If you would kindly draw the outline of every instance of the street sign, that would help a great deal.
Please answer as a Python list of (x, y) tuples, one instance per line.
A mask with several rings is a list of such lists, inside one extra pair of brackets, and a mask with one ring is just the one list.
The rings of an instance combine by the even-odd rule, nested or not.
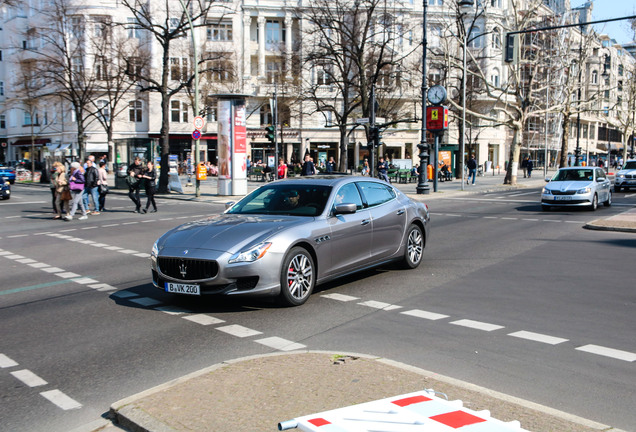
[(203, 128), (205, 124), (203, 117), (199, 116), (198, 116), (194, 118), (194, 125), (195, 129), (199, 130)]
[(376, 117), (375, 121), (377, 125), (379, 123), (384, 123), (386, 122), (386, 118), (382, 117)]
[(365, 124), (369, 123), (369, 118), (358, 118), (357, 120), (356, 118), (356, 123), (359, 124)]
[(198, 140), (201, 138), (201, 132), (199, 130), (195, 130), (194, 132), (193, 130), (192, 137), (193, 139)]

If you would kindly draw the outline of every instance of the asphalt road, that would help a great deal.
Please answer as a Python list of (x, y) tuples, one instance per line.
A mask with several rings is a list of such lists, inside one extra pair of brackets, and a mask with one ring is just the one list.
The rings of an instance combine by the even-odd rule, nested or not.
[(319, 287), (307, 304), (298, 308), (280, 308), (268, 301), (176, 299), (151, 286), (147, 256), (156, 237), (177, 224), (222, 211), (224, 201), (203, 203), (158, 199), (159, 213), (142, 215), (132, 213), (132, 203), (124, 196), (110, 195), (106, 206), (112, 210), (84, 221), (63, 222), (51, 220), (49, 189), (14, 185), (12, 200), (0, 202), (0, 397), (0, 431), (69, 431), (99, 418), (114, 401), (207, 366), (236, 357), (270, 352), (292, 346), (318, 350), (357, 352), (382, 356), (484, 386), (627, 430), (636, 430), (633, 400), (636, 393), (636, 320), (632, 270), (636, 237), (632, 234), (585, 230), (580, 227), (593, 218), (617, 213), (636, 203), (636, 197), (621, 192), (614, 197), (615, 205), (593, 213), (585, 211), (540, 212), (538, 189), (430, 200), (432, 227), (423, 265), (410, 272), (387, 266)]

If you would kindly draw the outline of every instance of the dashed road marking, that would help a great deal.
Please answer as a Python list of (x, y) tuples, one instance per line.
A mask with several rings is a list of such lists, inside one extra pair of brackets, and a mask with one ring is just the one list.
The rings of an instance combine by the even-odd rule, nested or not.
[(359, 298), (357, 297), (350, 296), (337, 293), (333, 293), (331, 294), (327, 294), (320, 296), (322, 297), (331, 299), (344, 302), (359, 300)]
[(429, 320), (438, 320), (450, 317), (447, 315), (436, 313), (415, 309), (413, 310), (405, 311), (401, 312), (401, 314)]
[(191, 315), (183, 317), (185, 319), (196, 323), (205, 326), (218, 324), (223, 323), (226, 321), (204, 314), (197, 314), (195, 315)]
[(264, 339), (254, 340), (258, 343), (269, 347), (275, 349), (282, 351), (290, 351), (302, 349), (306, 348), (306, 345), (301, 344), (297, 343), (278, 337), (269, 337)]
[(392, 305), (392, 304), (376, 301), (364, 301), (366, 302), (357, 303), (360, 305), (369, 307), (377, 309), (387, 310), (388, 311), (402, 308), (402, 306)]
[(450, 324), (466, 327), (470, 328), (489, 332), (497, 330), (504, 328), (504, 326), (497, 325), (483, 322), (466, 319), (450, 322)]
[[(73, 272), (57, 272), (59, 273), (55, 273), (55, 275), (65, 279), (77, 278), (82, 276)], [(47, 269), (42, 269), (45, 270)]]
[(45, 385), (49, 383), (29, 370), (27, 369), (20, 370), (11, 372), (11, 376), (12, 375), (26, 385), (30, 387), (35, 387)]
[(239, 325), (233, 324), (235, 325), (230, 325), (222, 327), (218, 327), (215, 329), (234, 336), (242, 338), (249, 337), (257, 335), (262, 334), (262, 332), (255, 330)]
[(18, 363), (13, 360), (4, 354), (0, 354), (0, 368), (8, 368), (18, 366)]
[(39, 394), (60, 408), (64, 410), (78, 409), (82, 407), (82, 405), (59, 390), (56, 389), (48, 391), (42, 392)]
[(112, 294), (114, 298), (115, 297), (118, 298), (125, 299), (133, 297), (138, 297), (138, 294), (134, 293), (130, 291), (122, 290), (124, 291), (119, 291), (116, 293)]
[(50, 267), (42, 268), (40, 269), (48, 273), (53, 273), (64, 272), (64, 270), (60, 268), (56, 267), (48, 266)]
[(528, 340), (554, 345), (555, 345), (569, 341), (567, 339), (536, 333), (525, 331), (520, 331), (511, 333), (507, 335)]
[(589, 344), (575, 349), (585, 352), (599, 355), (613, 358), (630, 362), (636, 361), (636, 354), (630, 352)]

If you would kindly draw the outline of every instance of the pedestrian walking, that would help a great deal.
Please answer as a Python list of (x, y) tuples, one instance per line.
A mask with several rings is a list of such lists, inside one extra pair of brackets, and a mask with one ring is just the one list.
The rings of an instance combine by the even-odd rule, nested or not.
[(279, 163), (277, 171), (277, 178), (279, 179), (283, 179), (287, 178), (288, 172), (288, 167), (283, 158), (279, 158)]
[(378, 175), (379, 178), (385, 180), (383, 181), (389, 182), (389, 180), (387, 172), (388, 168), (388, 164), (384, 159), (384, 157), (380, 157), (379, 160), (377, 167)]
[(315, 175), (316, 173), (316, 169), (314, 164), (311, 160), (311, 159), (310, 155), (306, 154), (304, 158), (304, 162), (302, 166), (301, 176), (308, 176)]
[(368, 176), (370, 173), (370, 168), (369, 164), (368, 159), (364, 159), (363, 165), (362, 168), (362, 175), (364, 176)]
[(52, 164), (50, 175), (50, 187), (52, 198), (52, 205), (53, 213), (57, 215), (53, 219), (59, 219), (59, 214), (57, 210), (56, 203), (56, 185), (55, 181), (58, 174), (57, 167), (61, 163), (57, 161)]
[(65, 216), (69, 214), (69, 200), (64, 198), (68, 198), (70, 194), (68, 187), (68, 183), (66, 175), (66, 169), (63, 163), (57, 162), (53, 164), (56, 169), (54, 180), (55, 202), (55, 214), (54, 219), (62, 219), (63, 215), (62, 216), (63, 211)]
[(127, 173), (128, 175), (126, 179), (127, 183), (129, 187), (129, 193), (128, 195), (135, 205), (135, 210), (133, 212), (140, 213), (141, 206), (140, 195), (139, 196), (141, 184), (143, 171), (143, 166), (141, 165), (141, 161), (139, 157), (135, 157), (133, 162), (128, 169)]
[(528, 159), (527, 162), (527, 177), (530, 178), (531, 178), (531, 174), (533, 169), (533, 163), (532, 159)]
[(526, 179), (527, 175), (528, 157), (524, 157), (523, 162), (522, 160), (521, 167), (522, 168), (524, 175), (524, 179), (525, 177)]
[(477, 163), (474, 155), (471, 155), (471, 156), (466, 165), (468, 170), (467, 184), (470, 183), (470, 179), (472, 176), (472, 185), (475, 185), (475, 181), (477, 169)]
[(329, 159), (329, 160), (326, 165), (326, 172), (329, 173), (333, 173), (336, 169), (336, 164), (333, 156), (332, 155)]
[[(87, 159), (85, 166), (86, 166), (84, 175), (85, 177), (85, 181), (83, 195), (83, 204), (88, 214), (98, 215), (100, 214), (98, 185), (99, 175), (97, 168), (94, 165), (93, 159)], [(90, 210), (90, 199), (92, 199), (94, 208), (92, 212)]]
[(145, 208), (143, 209), (143, 213), (147, 213), (151, 203), (154, 209), (150, 212), (157, 212), (157, 206), (154, 198), (156, 185), (156, 172), (152, 161), (148, 161), (146, 168), (143, 172), (142, 177), (144, 179), (145, 189), (147, 200)]
[(71, 222), (77, 210), (78, 206), (81, 208), (82, 216), (78, 219), (83, 220), (87, 219), (87, 215), (82, 198), (84, 188), (85, 178), (81, 166), (79, 162), (73, 162), (71, 165), (71, 171), (69, 177), (69, 187), (71, 195), (71, 206), (69, 214), (64, 219)]
[(106, 196), (109, 191), (108, 179), (107, 170), (107, 163), (105, 160), (101, 160), (99, 164), (98, 175), (98, 181), (99, 203), (99, 208), (102, 212), (106, 210), (105, 206), (105, 202)]

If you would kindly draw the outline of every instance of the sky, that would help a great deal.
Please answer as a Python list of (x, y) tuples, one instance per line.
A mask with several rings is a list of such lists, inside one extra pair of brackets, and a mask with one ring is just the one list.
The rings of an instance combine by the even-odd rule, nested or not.
[[(636, 0), (593, 0), (592, 21), (636, 15)], [(602, 24), (595, 25), (597, 32), (607, 34), (614, 39), (620, 44), (625, 44), (631, 42), (634, 38), (634, 34), (630, 27), (630, 20), (625, 20)], [(571, 0), (571, 7), (577, 7), (583, 5), (588, 0)]]

